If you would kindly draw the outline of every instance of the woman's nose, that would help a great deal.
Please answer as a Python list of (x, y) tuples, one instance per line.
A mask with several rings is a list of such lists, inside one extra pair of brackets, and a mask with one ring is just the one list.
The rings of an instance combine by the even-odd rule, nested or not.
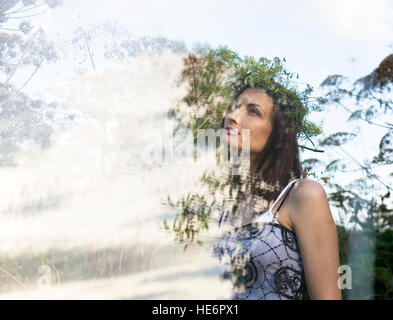
[(237, 108), (228, 114), (229, 125), (230, 124), (234, 123), (239, 124), (241, 122), (241, 118), (242, 114), (241, 108)]

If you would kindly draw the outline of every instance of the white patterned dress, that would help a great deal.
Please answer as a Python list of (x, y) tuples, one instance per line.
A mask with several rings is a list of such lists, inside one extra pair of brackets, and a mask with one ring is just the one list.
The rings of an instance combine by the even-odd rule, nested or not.
[[(290, 182), (282, 191), (270, 208), (251, 223), (230, 230), (224, 233), (221, 239), (213, 247), (213, 255), (223, 263), (224, 268), (222, 278), (231, 280), (233, 284), (233, 290), (232, 299), (271, 300), (299, 300), (308, 299), (302, 261), (295, 233), (278, 223), (271, 211), (274, 206), (294, 183), (300, 178)], [(226, 210), (224, 211), (220, 224), (220, 230), (225, 220)], [(275, 215), (285, 200), (284, 198)]]

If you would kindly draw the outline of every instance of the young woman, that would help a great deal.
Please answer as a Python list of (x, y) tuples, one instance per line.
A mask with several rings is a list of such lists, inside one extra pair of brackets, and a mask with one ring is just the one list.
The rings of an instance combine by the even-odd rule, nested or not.
[[(253, 88), (245, 86), (237, 94), (221, 125), (227, 130), (227, 143), (242, 149), (242, 129), (249, 129), (250, 168), (249, 173), (250, 179), (245, 182), (250, 188), (242, 188), (238, 176), (232, 176), (231, 189), (238, 190), (234, 207), (225, 209), (220, 221), (220, 226), (231, 224), (229, 231), (225, 233), (221, 244), (216, 246), (214, 252), (221, 259), (227, 256), (230, 267), (223, 277), (231, 279), (234, 285), (233, 299), (341, 299), (341, 291), (338, 285), (339, 252), (336, 228), (323, 186), (316, 181), (301, 178), (301, 170), (296, 132), (293, 124), (283, 111), (288, 105), (284, 105), (278, 95), (265, 87), (260, 85)], [(268, 210), (261, 210), (257, 206), (264, 201)]]

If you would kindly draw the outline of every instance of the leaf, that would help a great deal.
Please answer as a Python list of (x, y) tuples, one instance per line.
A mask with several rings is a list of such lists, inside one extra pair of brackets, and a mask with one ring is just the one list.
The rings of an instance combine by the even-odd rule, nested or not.
[(389, 130), (389, 132), (382, 137), (384, 138), (381, 139), (379, 147), (381, 152), (386, 151), (384, 150), (389, 150), (392, 148), (393, 144), (393, 130)]
[(331, 177), (322, 177), (320, 178), (323, 182), (324, 180), (324, 183), (327, 183), (330, 178)]
[(339, 146), (346, 143), (347, 141), (352, 139), (357, 136), (355, 135), (357, 134), (346, 132), (338, 132), (328, 136), (328, 137), (320, 141), (320, 145), (323, 146)]
[(373, 106), (371, 106), (366, 110), (365, 117), (367, 121), (371, 121), (372, 118), (377, 112), (378, 111), (375, 106), (371, 105)]
[(309, 171), (315, 167), (316, 165), (320, 163), (320, 160), (319, 160), (315, 158), (309, 158), (311, 159), (306, 159), (302, 161), (302, 166), (305, 170)]
[(383, 282), (386, 282), (392, 280), (392, 275), (386, 268), (380, 267), (376, 267), (375, 270), (376, 280)]
[(389, 280), (389, 282), (388, 280), (385, 284), (386, 286), (393, 287), (393, 278), (392, 276)]
[(353, 112), (347, 120), (348, 123), (348, 121), (352, 121), (356, 120), (361, 119), (363, 114), (363, 110), (357, 110)]
[(384, 163), (389, 164), (393, 163), (393, 130), (389, 130), (389, 132), (382, 137), (379, 147), (380, 151), (377, 157), (376, 158), (375, 156), (371, 163), (375, 163), (386, 162)]
[(178, 220), (178, 217), (176, 217), (173, 222), (173, 224), (172, 229), (175, 230), (176, 228), (176, 224)]
[(343, 81), (347, 79), (347, 78), (341, 75), (335, 74), (337, 75), (330, 75), (322, 82), (320, 86), (322, 87), (329, 86), (337, 86), (341, 85)]

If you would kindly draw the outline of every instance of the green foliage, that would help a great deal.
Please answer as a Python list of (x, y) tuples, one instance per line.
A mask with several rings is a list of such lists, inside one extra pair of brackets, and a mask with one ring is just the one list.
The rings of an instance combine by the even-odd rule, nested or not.
[(233, 75), (233, 79), (228, 83), (233, 92), (237, 92), (243, 87), (247, 85), (253, 88), (258, 87), (264, 88), (269, 94), (275, 97), (278, 101), (280, 108), (293, 123), (297, 133), (304, 132), (309, 137), (320, 133), (319, 130), (316, 130), (317, 126), (310, 122), (305, 122), (304, 118), (308, 112), (307, 105), (309, 101), (309, 96), (312, 92), (312, 88), (308, 85), (304, 91), (299, 92), (295, 86), (291, 86), (290, 80), (295, 75), (286, 71), (282, 62), (277, 56), (272, 60), (263, 57), (258, 59), (246, 56), (235, 69)]
[[(203, 231), (209, 229), (209, 219), (214, 206), (214, 201), (210, 202), (203, 196), (196, 194), (187, 193), (187, 195), (183, 195), (180, 200), (174, 202), (168, 195), (166, 203), (171, 207), (180, 209), (181, 213), (177, 214), (171, 225), (165, 219), (163, 222), (163, 229), (167, 231), (175, 234), (175, 241), (182, 243), (186, 242), (184, 249), (185, 250), (190, 243), (194, 242), (195, 236), (200, 234)], [(199, 239), (197, 243), (201, 244), (202, 243)]]
[(375, 291), (376, 299), (393, 300), (393, 270), (392, 272), (393, 264), (393, 230), (387, 230), (383, 232), (379, 232), (376, 236), (376, 258)]
[[(371, 298), (377, 300), (393, 300), (393, 274), (392, 270), (393, 262), (393, 230), (386, 230), (382, 232), (377, 232), (373, 238), (375, 237), (375, 258), (369, 253), (362, 252), (361, 250), (352, 255), (351, 261), (349, 261), (349, 251), (357, 250), (362, 239), (371, 239), (367, 235), (367, 231), (363, 230), (356, 231), (348, 229), (342, 226), (337, 226), (337, 230), (339, 246), (340, 261), (340, 265), (350, 265), (352, 272), (352, 290), (359, 294), (350, 297), (352, 299), (367, 299)], [(368, 282), (370, 278), (374, 278), (374, 295), (371, 297), (360, 294), (362, 291), (364, 283)], [(343, 299), (349, 299), (349, 290), (342, 290), (342, 295)], [(357, 239), (349, 249), (349, 237)]]

